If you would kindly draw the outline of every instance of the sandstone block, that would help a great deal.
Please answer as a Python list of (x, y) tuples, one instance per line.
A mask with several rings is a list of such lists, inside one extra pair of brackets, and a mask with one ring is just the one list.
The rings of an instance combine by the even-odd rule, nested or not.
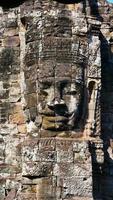
[(27, 128), (25, 124), (21, 124), (23, 125), (18, 125), (18, 132), (22, 134), (28, 133), (27, 132)]
[(36, 93), (31, 93), (33, 94), (29, 94), (25, 96), (26, 102), (27, 102), (27, 106), (28, 108), (33, 107), (35, 107), (37, 104), (37, 97)]
[(9, 116), (9, 121), (12, 123), (17, 124), (21, 125), (19, 124), (24, 124), (25, 122), (25, 118), (23, 114), (24, 113), (19, 112), (21, 113), (16, 113), (12, 115)]
[(60, 163), (66, 163), (64, 162), (68, 163), (72, 163), (73, 161), (73, 156), (72, 145), (72, 141), (68, 141), (64, 140), (60, 139), (62, 140), (57, 140), (56, 143), (57, 157), (57, 162)]
[(41, 140), (40, 138), (39, 146), (39, 150), (44, 151), (54, 151), (56, 146), (56, 142), (55, 139), (50, 138), (46, 139), (48, 138), (42, 138)]
[(46, 177), (52, 175), (52, 164), (49, 162), (28, 162), (21, 164), (23, 165), (22, 168), (22, 175), (26, 177)]
[(63, 187), (62, 198), (67, 198), (69, 194), (74, 196), (81, 196), (92, 197), (92, 178), (90, 177), (76, 177), (76, 179), (70, 178), (65, 178), (63, 181)]
[(18, 36), (14, 36), (12, 37), (8, 37), (3, 40), (3, 45), (9, 47), (14, 47), (12, 46), (16, 47), (20, 45), (20, 40)]
[(92, 174), (92, 168), (91, 164), (82, 164), (81, 166), (81, 163), (74, 163), (76, 164), (70, 163), (57, 163), (59, 164), (55, 164), (53, 170), (53, 174), (58, 177), (58, 176), (62, 178), (68, 177), (72, 177), (76, 179), (76, 177), (83, 176), (91, 176)]
[(23, 159), (23, 160), (28, 161), (32, 161), (33, 159), (33, 161), (48, 162), (55, 162), (56, 160), (56, 152), (54, 151), (38, 151), (38, 149), (36, 148), (32, 150), (31, 148), (28, 152), (28, 148), (26, 151), (24, 148)]
[(16, 196), (16, 191), (17, 190), (13, 189), (6, 195), (8, 196), (4, 199), (7, 200), (13, 200)]
[(37, 200), (36, 194), (34, 193), (26, 192), (28, 193), (22, 193), (18, 196), (18, 200)]
[(9, 28), (4, 32), (4, 36), (7, 37), (11, 37), (17, 35), (18, 35), (18, 29), (10, 28)]

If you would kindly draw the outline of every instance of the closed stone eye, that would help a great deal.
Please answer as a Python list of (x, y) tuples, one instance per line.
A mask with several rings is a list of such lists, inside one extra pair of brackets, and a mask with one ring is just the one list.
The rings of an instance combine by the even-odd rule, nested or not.
[(74, 91), (69, 91), (64, 94), (68, 95), (76, 95), (77, 93), (77, 91), (73, 90)]
[(45, 90), (51, 87), (52, 83), (48, 82), (45, 82), (40, 84), (40, 88), (43, 90)]
[(42, 90), (41, 90), (39, 94), (40, 95), (47, 96), (48, 94), (46, 91)]

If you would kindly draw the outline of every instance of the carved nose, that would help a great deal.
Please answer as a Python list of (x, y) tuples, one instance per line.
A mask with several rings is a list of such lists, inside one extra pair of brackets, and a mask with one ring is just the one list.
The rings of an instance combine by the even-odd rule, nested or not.
[(65, 105), (65, 101), (61, 99), (56, 98), (54, 99), (50, 102), (47, 103), (48, 107), (50, 108), (54, 108), (58, 106), (64, 106)]
[(68, 109), (64, 100), (60, 99), (56, 98), (58, 99), (55, 99), (51, 102), (50, 102), (47, 104), (49, 109), (54, 111), (55, 113), (55, 114), (63, 116), (68, 116)]

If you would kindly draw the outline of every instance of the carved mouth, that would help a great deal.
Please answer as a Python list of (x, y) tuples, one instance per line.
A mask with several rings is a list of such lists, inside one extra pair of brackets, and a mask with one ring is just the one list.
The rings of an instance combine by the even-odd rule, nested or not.
[(53, 110), (48, 109), (48, 107), (45, 108), (39, 111), (39, 115), (40, 114), (43, 116), (48, 116), (52, 117), (55, 116), (55, 111)]
[(59, 116), (47, 116), (49, 117), (45, 116), (43, 118), (42, 124), (42, 128), (48, 130), (65, 129), (64, 128), (66, 125), (68, 121), (68, 118), (67, 117)]
[(63, 116), (50, 116), (48, 117), (44, 116), (44, 119), (50, 122), (54, 123), (63, 122), (67, 122), (68, 120), (68, 118)]
[[(59, 114), (58, 111), (53, 111), (53, 110), (47, 110), (46, 109), (39, 112), (39, 114), (41, 114), (42, 116), (47, 116), (47, 117), (55, 117), (58, 118), (58, 116), (63, 118), (63, 117), (66, 118), (70, 116), (70, 114), (68, 112), (64, 112), (64, 113)], [(57, 115), (59, 115), (57, 116)]]
[(66, 104), (65, 106), (61, 105), (56, 105), (58, 106), (54, 106), (53, 108), (49, 106), (50, 107), (45, 107), (45, 108), (39, 111), (39, 115), (40, 114), (43, 116), (56, 117), (56, 116), (67, 117), (65, 118), (69, 117), (69, 115), (68, 110)]

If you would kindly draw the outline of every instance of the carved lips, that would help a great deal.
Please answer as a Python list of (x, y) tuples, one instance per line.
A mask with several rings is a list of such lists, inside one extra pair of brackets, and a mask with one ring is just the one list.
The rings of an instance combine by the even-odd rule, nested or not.
[(67, 117), (59, 116), (50, 116), (52, 117), (48, 116), (44, 116), (42, 122), (42, 128), (46, 130), (50, 129), (48, 130), (59, 129), (64, 129), (64, 128), (68, 121), (68, 118)]

